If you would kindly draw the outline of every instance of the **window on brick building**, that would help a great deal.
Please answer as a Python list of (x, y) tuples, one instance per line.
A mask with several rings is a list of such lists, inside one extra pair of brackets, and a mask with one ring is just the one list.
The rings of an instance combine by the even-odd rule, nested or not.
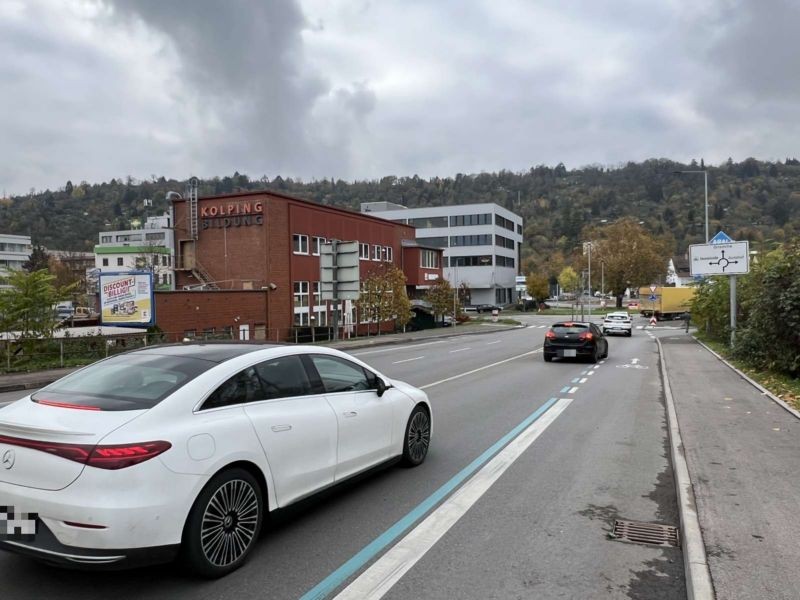
[(117, 260), (117, 266), (123, 266), (123, 259), (122, 257), (118, 257)]
[(380, 261), (381, 259), (382, 247), (378, 245), (374, 245), (373, 248), (372, 260), (375, 261)]
[(315, 319), (314, 325), (319, 327), (327, 325), (327, 302), (321, 299), (320, 286), (320, 282), (318, 281), (313, 282), (313, 307)]
[(370, 260), (370, 248), (369, 244), (365, 243), (359, 243), (359, 258), (362, 260)]
[(309, 321), (309, 281), (296, 281), (293, 285), (294, 313), (294, 324), (298, 326), (308, 325)]
[(107, 258), (103, 258), (102, 261), (102, 266), (108, 266), (109, 264), (109, 259)]
[(313, 241), (312, 250), (313, 255), (320, 255), (321, 251), (321, 245), (326, 242), (325, 238), (321, 237), (313, 237)]
[(393, 262), (393, 248), (391, 247), (386, 247), (385, 252), (386, 250), (386, 255), (385, 260), (388, 262)]
[(308, 242), (309, 244), (308, 236), (303, 234), (293, 234), (293, 252), (296, 254), (309, 254), (309, 249)]
[(438, 252), (431, 250), (421, 250), (421, 261), (420, 266), (423, 268), (438, 268)]

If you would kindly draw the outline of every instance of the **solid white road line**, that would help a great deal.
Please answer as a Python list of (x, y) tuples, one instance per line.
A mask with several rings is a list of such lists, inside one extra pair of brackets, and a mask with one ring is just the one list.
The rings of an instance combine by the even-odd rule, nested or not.
[(513, 440), (455, 493), (338, 595), (335, 600), (376, 600), (382, 597), (427, 553), (485, 493), (542, 433), (548, 428), (573, 400), (560, 398), (551, 408)]
[(487, 345), (491, 345), (501, 343), (502, 340), (495, 340), (497, 341), (487, 342)]
[(416, 357), (402, 360), (393, 362), (392, 364), (398, 364), (419, 360), (425, 358), (424, 356), (418, 356), (420, 357)]
[(418, 344), (396, 345), (392, 347), (376, 350), (372, 350), (364, 352), (357, 352), (349, 353), (353, 356), (358, 356), (381, 353), (390, 352), (396, 352), (400, 349), (407, 348), (417, 348), (435, 344), (445, 343), (448, 340), (439, 340), (435, 341)]
[(524, 353), (499, 361), (456, 375), (421, 386), (416, 386), (420, 389), (426, 389), (470, 375), (502, 364), (540, 352), (541, 352), (541, 348), (539, 348), (534, 350)]
[(449, 353), (455, 353), (464, 351), (468, 350), (472, 350), (471, 349), (470, 347), (464, 347), (466, 348), (462, 348), (449, 351)]

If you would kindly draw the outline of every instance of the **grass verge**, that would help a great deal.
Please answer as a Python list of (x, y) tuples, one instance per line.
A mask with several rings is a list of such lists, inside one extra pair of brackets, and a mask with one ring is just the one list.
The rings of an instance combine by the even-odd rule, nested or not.
[(781, 373), (756, 369), (744, 362), (732, 357), (728, 346), (720, 342), (712, 340), (701, 334), (696, 334), (697, 338), (723, 357), (737, 368), (756, 381), (773, 394), (797, 410), (800, 410), (800, 379), (796, 379)]

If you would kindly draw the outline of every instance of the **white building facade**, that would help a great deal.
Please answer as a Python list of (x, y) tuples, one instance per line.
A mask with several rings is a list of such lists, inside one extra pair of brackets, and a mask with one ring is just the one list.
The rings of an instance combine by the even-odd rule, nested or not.
[(31, 237), (27, 236), (6, 234), (0, 234), (0, 287), (7, 287), (3, 281), (8, 272), (14, 270), (21, 270), (23, 265), (30, 257), (32, 250)]
[(121, 272), (139, 270), (148, 270), (153, 272), (154, 289), (160, 291), (171, 291), (175, 289), (174, 261), (174, 234), (172, 218), (169, 214), (155, 217), (148, 217), (143, 228), (126, 230), (100, 232), (99, 243), (94, 247), (96, 269), (102, 272)]
[(469, 303), (473, 305), (484, 304), (510, 304), (516, 300), (516, 276), (520, 268), (523, 222), (522, 217), (494, 203), (459, 205), (418, 208), (408, 208), (388, 202), (374, 202), (361, 204), (361, 211), (393, 221), (409, 224), (417, 228), (416, 240), (420, 243), (444, 248), (443, 276), (455, 287), (465, 286), (469, 291)]

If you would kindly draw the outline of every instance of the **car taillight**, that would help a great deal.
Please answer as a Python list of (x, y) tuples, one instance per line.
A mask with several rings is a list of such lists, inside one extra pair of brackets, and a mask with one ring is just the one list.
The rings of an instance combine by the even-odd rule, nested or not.
[(164, 441), (155, 441), (131, 444), (107, 445), (91, 445), (41, 441), (0, 435), (0, 444), (5, 444), (37, 450), (89, 466), (110, 470), (114, 470), (124, 468), (138, 464), (156, 456), (171, 448), (171, 443)]
[(94, 467), (112, 470), (124, 468), (146, 461), (162, 453), (171, 448), (171, 443), (164, 441), (153, 441), (144, 443), (113, 445), (98, 445), (92, 451), (86, 464)]
[(579, 339), (582, 340), (587, 341), (591, 341), (593, 338), (593, 334), (590, 332), (584, 332), (579, 335)]
[(556, 335), (554, 331), (550, 330), (548, 330), (545, 335), (546, 339), (551, 339), (551, 340), (556, 338)]
[(32, 401), (41, 405), (63, 408), (68, 408), (73, 409), (84, 410), (99, 411), (102, 409), (96, 406), (95, 406), (53, 401), (49, 400), (39, 399), (32, 399)]

